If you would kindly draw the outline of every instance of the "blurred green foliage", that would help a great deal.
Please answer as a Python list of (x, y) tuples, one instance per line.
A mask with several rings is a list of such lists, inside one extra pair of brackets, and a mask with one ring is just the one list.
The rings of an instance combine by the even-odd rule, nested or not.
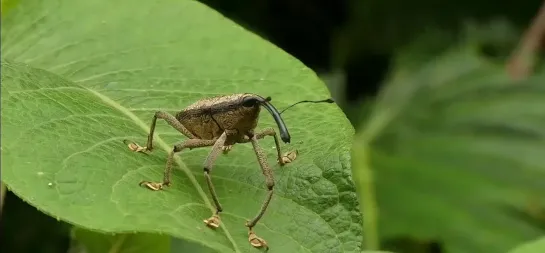
[(541, 239), (537, 239), (523, 244), (515, 248), (508, 252), (509, 253), (527, 253), (542, 252), (545, 247), (545, 237), (541, 237)]
[[(438, 241), (447, 252), (503, 252), (519, 244), (542, 235), (545, 220), (537, 218), (530, 222), (515, 214), (515, 210), (527, 214), (527, 204), (532, 196), (537, 203), (545, 203), (545, 197), (541, 193), (545, 192), (545, 158), (542, 154), (545, 142), (545, 132), (542, 126), (545, 122), (545, 73), (541, 72), (525, 81), (513, 83), (507, 75), (502, 65), (480, 56), (475, 48), (466, 46), (450, 50), (417, 68), (399, 69), (380, 93), (370, 116), (361, 127), (355, 143), (353, 158), (356, 165), (353, 169), (362, 173), (359, 177), (364, 194), (372, 189), (377, 195), (371, 196), (363, 194), (363, 212), (376, 206), (378, 221), (372, 221), (374, 226), (365, 228), (366, 233), (379, 233), (378, 238), (392, 238), (409, 235), (417, 240)], [(404, 251), (396, 245), (391, 251)], [(374, 176), (370, 181), (371, 170)]]

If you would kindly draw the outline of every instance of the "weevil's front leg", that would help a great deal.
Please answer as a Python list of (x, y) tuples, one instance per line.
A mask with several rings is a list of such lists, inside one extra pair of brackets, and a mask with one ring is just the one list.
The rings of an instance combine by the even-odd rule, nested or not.
[(188, 148), (193, 149), (191, 148), (196, 148), (212, 146), (217, 141), (213, 140), (190, 139), (182, 142), (182, 143), (174, 145), (173, 150), (169, 154), (167, 160), (166, 166), (164, 172), (164, 177), (162, 182), (143, 181), (139, 183), (140, 186), (144, 185), (148, 188), (155, 191), (160, 190), (165, 186), (169, 186), (171, 181), (171, 177), (172, 169), (174, 162), (174, 155), (179, 152), (180, 152), (184, 149)]
[(282, 155), (281, 149), (280, 147), (280, 143), (276, 133), (274, 129), (270, 127), (271, 128), (265, 128), (257, 133), (255, 135), (256, 139), (262, 139), (266, 136), (273, 136), (274, 139), (277, 152), (277, 162), (282, 166), (295, 160), (297, 154), (297, 150), (288, 152), (286, 154)]
[(153, 138), (156, 125), (157, 119), (161, 119), (165, 120), (168, 124), (187, 137), (191, 139), (197, 138), (188, 130), (172, 115), (166, 112), (162, 111), (157, 111), (154, 115), (150, 128), (150, 133), (149, 131), (147, 142), (145, 147), (143, 147), (134, 142), (129, 141), (124, 139), (124, 143), (127, 144), (132, 151), (139, 152), (152, 151), (153, 147)]
[(222, 208), (217, 196), (216, 192), (211, 179), (211, 174), (213, 166), (215, 162), (225, 143), (227, 137), (227, 133), (225, 131), (217, 140), (211, 150), (206, 159), (204, 163), (204, 176), (206, 181), (216, 209), (212, 216), (204, 221), (209, 227), (215, 228), (219, 227), (220, 223), (220, 219), (219, 214), (222, 210)]
[(274, 180), (273, 176), (272, 171), (266, 159), (266, 156), (263, 150), (258, 143), (257, 135), (256, 137), (255, 135), (250, 137), (251, 142), (258, 161), (262, 170), (263, 175), (265, 176), (265, 180), (268, 192), (266, 197), (257, 215), (251, 220), (247, 221), (246, 225), (249, 230), (249, 241), (251, 245), (257, 248), (264, 247), (268, 250), (268, 246), (265, 240), (257, 236), (253, 230), (254, 227), (263, 216), (273, 196)]

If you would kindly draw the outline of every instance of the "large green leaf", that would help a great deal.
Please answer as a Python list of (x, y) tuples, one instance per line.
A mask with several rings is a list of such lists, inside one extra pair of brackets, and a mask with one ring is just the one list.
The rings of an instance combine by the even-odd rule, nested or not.
[[(436, 58), (417, 70), (403, 71), (403, 65), (382, 93), (356, 142), (355, 151), (357, 178), (362, 180), (362, 190), (376, 189), (376, 204), (371, 194), (363, 195), (364, 217), (368, 218), (365, 233), (371, 233), (367, 240), (377, 240), (374, 235), (377, 225), (380, 238), (390, 238), (408, 236), (422, 240), (435, 240), (445, 245), (447, 252), (503, 252), (544, 232), (537, 218), (531, 223), (526, 217), (532, 217), (528, 202), (534, 197), (538, 205), (545, 203), (545, 183), (545, 155), (545, 76), (541, 73), (524, 82), (511, 82), (505, 75), (502, 66), (496, 66), (475, 56), (472, 50), (458, 49)], [(373, 222), (378, 204), (378, 225)]]
[(206, 253), (213, 253), (217, 251), (201, 244), (176, 238), (172, 238), (166, 235), (162, 235), (146, 233), (125, 233), (111, 234), (92, 231), (76, 227), (73, 231), (73, 238), (69, 253), (101, 253), (105, 252), (126, 253), (147, 253), (151, 252), (162, 253), (181, 253), (185, 252)]
[[(155, 151), (148, 156), (130, 152), (121, 140), (128, 138), (144, 144), (153, 112), (159, 109), (173, 113), (201, 98), (219, 94), (250, 92), (272, 97), (276, 106), (280, 108), (302, 99), (322, 99), (329, 96), (326, 88), (314, 73), (297, 60), (197, 2), (178, 0), (136, 1), (31, 0), (19, 2), (2, 17), (2, 180), (14, 193), (46, 213), (82, 227), (105, 232), (147, 232), (164, 233), (198, 243), (221, 252), (253, 250), (247, 239), (245, 221), (256, 214), (265, 196), (264, 180), (250, 145), (239, 145), (216, 162), (213, 177), (224, 209), (221, 228), (215, 231), (204, 226), (202, 220), (210, 216), (212, 209), (202, 175), (202, 163), (209, 149), (196, 149), (179, 154), (179, 169), (174, 172), (172, 186), (161, 192), (153, 192), (138, 186), (140, 180), (161, 180), (167, 154), (172, 144), (184, 138), (164, 122), (158, 123)], [(292, 134), (292, 144), (282, 146), (285, 151), (299, 149), (298, 159), (284, 168), (275, 165), (273, 142), (270, 138), (262, 140), (276, 177), (276, 193), (266, 214), (255, 230), (276, 250), (284, 252), (359, 252), (361, 245), (361, 217), (350, 173), (349, 152), (353, 129), (338, 107), (331, 104), (308, 104), (299, 106), (282, 114)], [(275, 126), (270, 116), (263, 114), (259, 128)]]
[(541, 238), (527, 242), (509, 251), (509, 253), (540, 253), (545, 251), (545, 237), (541, 237)]
[(168, 236), (162, 235), (143, 233), (128, 233), (113, 235), (108, 235), (79, 228), (75, 228), (73, 232), (74, 237), (81, 246), (78, 252), (93, 253), (102, 253), (106, 252), (119, 253), (144, 253), (148, 252), (165, 253), (171, 252), (170, 238)]

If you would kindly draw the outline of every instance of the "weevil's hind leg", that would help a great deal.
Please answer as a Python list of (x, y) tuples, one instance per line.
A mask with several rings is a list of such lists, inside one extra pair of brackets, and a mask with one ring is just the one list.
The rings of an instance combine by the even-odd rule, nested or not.
[(165, 120), (168, 124), (184, 135), (190, 139), (195, 139), (196, 137), (188, 130), (172, 115), (166, 112), (162, 111), (157, 111), (154, 115), (150, 128), (146, 145), (143, 147), (132, 141), (124, 140), (124, 143), (128, 145), (129, 149), (133, 151), (138, 152), (152, 151), (153, 147), (153, 138), (157, 119), (161, 119)]
[(265, 180), (268, 192), (266, 197), (257, 215), (251, 220), (246, 222), (246, 226), (248, 227), (249, 241), (251, 245), (257, 248), (265, 247), (268, 251), (268, 246), (265, 240), (257, 236), (253, 230), (255, 226), (264, 214), (273, 196), (274, 180), (272, 172), (266, 159), (266, 156), (262, 148), (259, 146), (257, 136), (253, 135), (250, 139), (255, 153), (263, 174), (265, 176)]
[(279, 140), (275, 131), (273, 128), (265, 128), (259, 132), (255, 134), (257, 140), (262, 139), (266, 136), (273, 136), (274, 139), (277, 152), (277, 162), (282, 166), (293, 161), (296, 158), (297, 154), (297, 150), (287, 152), (286, 154), (282, 154), (282, 153)]
[(179, 152), (187, 148), (195, 148), (206, 147), (214, 145), (215, 140), (188, 139), (182, 142), (182, 143), (174, 145), (173, 150), (169, 154), (167, 160), (166, 166), (164, 172), (164, 177), (162, 182), (141, 181), (139, 184), (140, 186), (144, 185), (148, 188), (155, 191), (160, 190), (165, 186), (169, 186), (171, 181), (171, 177), (172, 169), (174, 162), (174, 155)]
[(213, 166), (215, 162), (223, 147), (227, 137), (227, 133), (225, 131), (217, 140), (211, 150), (204, 163), (204, 176), (206, 181), (216, 209), (212, 216), (204, 221), (209, 227), (216, 228), (220, 227), (220, 219), (219, 215), (222, 210), (222, 208), (217, 196), (214, 186), (211, 179), (211, 174)]

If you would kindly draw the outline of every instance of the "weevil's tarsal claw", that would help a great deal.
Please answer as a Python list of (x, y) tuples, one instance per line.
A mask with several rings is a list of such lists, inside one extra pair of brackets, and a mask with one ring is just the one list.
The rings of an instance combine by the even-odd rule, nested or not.
[(233, 146), (231, 145), (225, 145), (227, 146), (223, 146), (222, 149), (223, 153), (225, 154), (229, 153), (232, 149)]
[(256, 248), (265, 248), (265, 251), (268, 251), (269, 248), (268, 245), (265, 240), (257, 236), (250, 227), (248, 234), (249, 236), (249, 241), (252, 246)]
[(131, 151), (138, 152), (144, 152), (148, 150), (146, 148), (141, 146), (134, 142), (127, 140), (123, 140), (124, 144), (126, 144)]
[(289, 151), (283, 154), (282, 158), (281, 156), (281, 161), (278, 162), (281, 164), (281, 165), (293, 162), (297, 157), (298, 153), (298, 150), (292, 150), (294, 151)]
[(219, 227), (220, 225), (220, 218), (218, 214), (214, 214), (213, 216), (203, 221), (207, 226), (214, 229)]
[(139, 183), (140, 186), (144, 185), (145, 186), (149, 189), (154, 191), (158, 191), (163, 189), (164, 186), (169, 186), (169, 183), (162, 183), (164, 182), (159, 183), (147, 181), (143, 181)]

